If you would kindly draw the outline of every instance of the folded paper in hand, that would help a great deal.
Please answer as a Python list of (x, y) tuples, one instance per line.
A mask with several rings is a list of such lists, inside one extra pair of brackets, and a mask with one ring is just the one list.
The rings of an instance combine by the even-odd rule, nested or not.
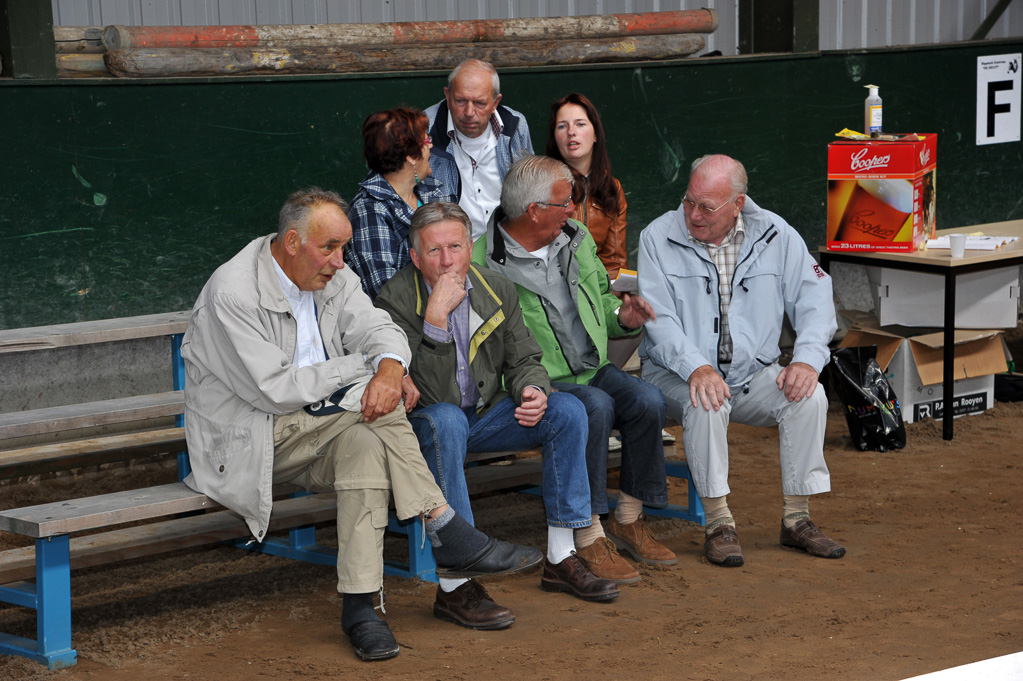
[(612, 290), (617, 292), (634, 294), (638, 292), (638, 281), (637, 272), (632, 270), (623, 269), (619, 269), (619, 275), (612, 283)]

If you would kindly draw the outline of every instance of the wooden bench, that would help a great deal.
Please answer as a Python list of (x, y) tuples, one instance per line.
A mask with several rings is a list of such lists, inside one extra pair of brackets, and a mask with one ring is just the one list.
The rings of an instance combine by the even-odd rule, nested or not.
[[(188, 312), (169, 313), (18, 329), (0, 330), (0, 355), (46, 352), (59, 349), (160, 337), (168, 338), (168, 354), (171, 359), (173, 391), (26, 410), (0, 414), (0, 478), (47, 472), (161, 452), (184, 450), (184, 436), (182, 427), (184, 374), (179, 352), (181, 339), (187, 326)], [(83, 437), (67, 439), (78, 431), (115, 426), (137, 422), (141, 425), (134, 431)], [(25, 445), (19, 444), (34, 436), (63, 436), (64, 441)], [(153, 419), (164, 419), (177, 416), (176, 426), (155, 428), (143, 422)]]
[[(78, 657), (71, 640), (71, 598), (70, 575), (72, 570), (223, 541), (248, 538), (250, 532), (241, 517), (231, 511), (224, 510), (206, 496), (193, 491), (179, 483), (0, 511), (0, 530), (32, 537), (34, 546), (0, 552), (0, 601), (37, 610), (37, 636), (36, 640), (0, 633), (0, 653), (22, 655), (55, 669), (74, 665)], [(305, 552), (304, 560), (325, 564), (336, 564), (336, 549), (316, 548), (313, 524), (335, 518), (335, 494), (296, 496), (275, 501), (270, 531), (303, 527), (309, 530), (284, 540), (270, 536), (256, 546), (261, 552), (292, 557), (295, 552)], [(185, 512), (191, 515), (72, 538), (71, 534), (157, 518), (171, 517)]]
[[(32, 538), (34, 546), (0, 552), (0, 601), (37, 610), (37, 640), (0, 633), (0, 653), (23, 655), (54, 669), (74, 665), (78, 655), (71, 645), (71, 570), (228, 540), (247, 549), (319, 564), (336, 564), (336, 549), (317, 546), (314, 523), (335, 519), (335, 495), (305, 495), (275, 500), (271, 530), (288, 530), (288, 537), (267, 537), (260, 542), (249, 541), (248, 531), (242, 519), (180, 483), (0, 511), (0, 530)], [(163, 336), (169, 336), (174, 390), (170, 392), (0, 414), (0, 446), (6, 440), (176, 416), (176, 425), (0, 450), (0, 478), (51, 471), (162, 451), (178, 451), (179, 480), (189, 472), (183, 426), (184, 367), (179, 350), (187, 322), (187, 312), (0, 332), (0, 354)], [(521, 457), (519, 451), (469, 455), (466, 476), (471, 495), (512, 488), (539, 495), (542, 467), (540, 456)], [(385, 574), (436, 581), (436, 564), (419, 521), (398, 521), (392, 512), (387, 530), (407, 536), (408, 561), (385, 560)], [(703, 511), (684, 462), (667, 460), (668, 475), (689, 479), (688, 506), (647, 509), (648, 513), (703, 523)], [(609, 466), (618, 466), (620, 454), (609, 453)], [(119, 525), (168, 518), (126, 528)], [(100, 533), (72, 537), (87, 530)]]

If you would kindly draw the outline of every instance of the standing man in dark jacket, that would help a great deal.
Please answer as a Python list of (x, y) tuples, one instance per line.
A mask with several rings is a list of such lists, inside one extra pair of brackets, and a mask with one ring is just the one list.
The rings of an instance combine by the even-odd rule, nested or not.
[(521, 155), (533, 153), (527, 122), (522, 114), (501, 104), (500, 81), (494, 66), (484, 61), (472, 59), (462, 62), (450, 72), (444, 100), (425, 110), (430, 122), (429, 135), (435, 145), (430, 160), (433, 176), (458, 197), (458, 203), (470, 217), (473, 225), (473, 240), (483, 233), (492, 214), (500, 203), (502, 182), (513, 161)]

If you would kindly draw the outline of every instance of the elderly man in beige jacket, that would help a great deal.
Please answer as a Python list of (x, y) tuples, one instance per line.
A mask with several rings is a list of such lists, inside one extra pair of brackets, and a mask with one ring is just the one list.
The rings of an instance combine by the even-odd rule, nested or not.
[(370, 660), (389, 659), (399, 650), (387, 625), (374, 612), (373, 595), (382, 589), (384, 532), (391, 492), (399, 518), (423, 517), (440, 573), (461, 576), (514, 572), (538, 565), (543, 555), (536, 549), (493, 540), (451, 511), (421, 455), (401, 400), (410, 408), (418, 397), (403, 379), (411, 356), (405, 335), (386, 313), (374, 308), (355, 275), (343, 267), (342, 248), (352, 235), (344, 201), (338, 195), (315, 188), (293, 193), (280, 212), (278, 232), (254, 240), (213, 274), (196, 301), (182, 347), (186, 371), (186, 434), (192, 471), (185, 483), (243, 516), (256, 540), (264, 539), (272, 509), (271, 486), (286, 481), (313, 491), (337, 493), (338, 591), (342, 593), (342, 627), (360, 658)]

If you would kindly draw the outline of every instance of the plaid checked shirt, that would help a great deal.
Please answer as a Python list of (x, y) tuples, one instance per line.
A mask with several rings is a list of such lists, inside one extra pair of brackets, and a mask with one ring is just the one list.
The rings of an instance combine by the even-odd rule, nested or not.
[(727, 364), (731, 362), (733, 347), (729, 329), (728, 312), (732, 295), (732, 280), (736, 265), (738, 253), (745, 238), (745, 234), (742, 215), (740, 214), (733, 229), (724, 239), (719, 246), (695, 239), (690, 236), (691, 240), (701, 244), (705, 247), (719, 274), (719, 288), (721, 321), (720, 328), (719, 355), (718, 359), (720, 363)]
[[(360, 184), (360, 189), (352, 201), (348, 213), (353, 232), (352, 240), (344, 248), (344, 261), (360, 278), (363, 290), (374, 300), (385, 283), (398, 271), (410, 263), (408, 235), (414, 209), (402, 199), (381, 174), (372, 171)], [(438, 201), (457, 202), (457, 198), (438, 181), (429, 176), (415, 186), (415, 193), (422, 204)]]

